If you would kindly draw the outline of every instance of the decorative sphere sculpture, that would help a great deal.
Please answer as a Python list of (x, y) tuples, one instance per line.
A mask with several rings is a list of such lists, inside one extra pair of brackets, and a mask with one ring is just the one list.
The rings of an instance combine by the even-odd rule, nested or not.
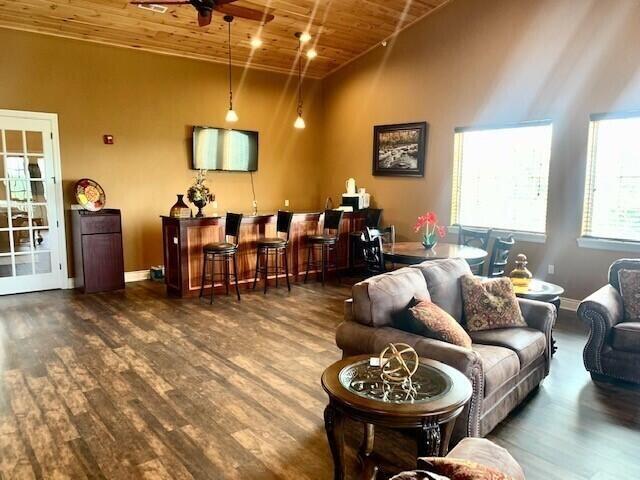
[(401, 384), (411, 379), (417, 370), (419, 363), (419, 357), (415, 350), (409, 345), (402, 343), (390, 343), (381, 353), (379, 359), (382, 372), (381, 377), (383, 381), (396, 384)]

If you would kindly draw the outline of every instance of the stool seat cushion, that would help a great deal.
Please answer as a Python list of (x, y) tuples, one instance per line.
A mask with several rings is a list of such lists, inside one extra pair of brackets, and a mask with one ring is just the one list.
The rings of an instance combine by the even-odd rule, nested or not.
[(310, 243), (323, 244), (333, 244), (337, 242), (337, 237), (333, 236), (325, 235), (308, 235), (307, 238)]
[(231, 252), (236, 250), (236, 246), (233, 244), (225, 242), (221, 242), (217, 243), (211, 243), (207, 244), (202, 248), (206, 252), (213, 252), (218, 253)]
[(284, 239), (275, 237), (273, 238), (262, 238), (257, 240), (257, 245), (260, 246), (266, 246), (271, 247), (284, 246), (288, 243), (286, 239)]

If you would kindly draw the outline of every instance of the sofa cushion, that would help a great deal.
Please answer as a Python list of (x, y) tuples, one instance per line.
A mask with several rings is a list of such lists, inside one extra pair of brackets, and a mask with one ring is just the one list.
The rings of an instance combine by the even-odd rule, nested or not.
[(460, 279), (462, 293), (466, 326), (468, 331), (477, 331), (508, 327), (525, 327), (526, 323), (523, 317), (516, 297), (510, 279), (506, 278), (489, 279), (484, 281), (472, 275), (465, 275)]
[(447, 312), (458, 322), (462, 324), (463, 314), (462, 297), (459, 278), (465, 275), (472, 273), (468, 264), (464, 259), (456, 258), (448, 259), (429, 261), (410, 267), (410, 268), (419, 270), (424, 277), (431, 300), (434, 303)]
[(640, 322), (623, 322), (614, 326), (611, 332), (611, 347), (617, 350), (638, 353), (640, 353)]
[(640, 270), (635, 270), (621, 269), (618, 274), (619, 276), (620, 292), (623, 298), (624, 316), (625, 321), (630, 322), (640, 322)]
[(424, 278), (419, 271), (406, 267), (384, 274), (375, 276), (354, 285), (352, 291), (354, 320), (365, 325), (378, 327), (390, 325), (397, 316), (406, 313), (406, 309), (413, 299), (424, 300), (430, 299)]
[(506, 328), (474, 332), (470, 332), (470, 336), (474, 343), (478, 344), (498, 346), (508, 348), (516, 353), (519, 359), (521, 369), (523, 369), (544, 354), (546, 346), (546, 337), (542, 332), (528, 327), (522, 327), (518, 328)]
[(421, 301), (409, 309), (409, 315), (406, 316), (406, 321), (407, 329), (416, 334), (444, 341), (451, 344), (470, 349), (472, 344), (472, 340), (464, 329), (454, 318), (431, 301)]
[(485, 380), (485, 389), (484, 396), (487, 397), (500, 388), (503, 384), (507, 382), (518, 374), (520, 370), (520, 362), (518, 357), (515, 352), (510, 349), (503, 347), (491, 345), (473, 344), (473, 349), (480, 357), (482, 363)]

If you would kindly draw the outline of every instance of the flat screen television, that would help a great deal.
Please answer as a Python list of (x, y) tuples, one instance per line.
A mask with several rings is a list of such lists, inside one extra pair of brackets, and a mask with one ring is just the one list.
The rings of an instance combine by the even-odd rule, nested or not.
[(193, 159), (192, 163), (193, 169), (204, 169), (209, 170), (245, 172), (256, 171), (258, 166), (258, 139), (259, 135), (257, 131), (234, 130), (228, 129), (196, 126), (193, 130)]

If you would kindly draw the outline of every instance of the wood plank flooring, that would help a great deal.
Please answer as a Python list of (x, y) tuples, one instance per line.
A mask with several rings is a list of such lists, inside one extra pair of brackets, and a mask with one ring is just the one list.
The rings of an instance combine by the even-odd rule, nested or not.
[[(340, 357), (333, 334), (342, 317), (342, 302), (350, 293), (349, 285), (295, 285), (290, 295), (283, 289), (244, 295), (241, 303), (221, 296), (213, 307), (194, 299), (179, 300), (166, 298), (162, 285), (141, 281), (118, 293), (82, 295), (68, 290), (0, 297), (0, 479), (64, 478), (119, 479), (331, 479), (332, 464), (323, 429), (322, 414), (326, 399), (318, 381), (324, 368)], [(559, 346), (550, 376), (536, 394), (494, 431), (490, 437), (510, 450), (524, 467), (529, 480), (578, 479), (640, 479), (640, 391), (616, 386), (595, 386), (582, 368), (581, 352), (586, 332), (573, 327), (569, 318), (562, 320), (556, 334)], [(414, 447), (410, 436), (383, 430), (375, 441), (388, 473), (412, 466)], [(356, 447), (362, 429), (356, 424), (349, 424), (348, 445)], [(355, 479), (353, 448), (347, 450), (350, 471)]]

